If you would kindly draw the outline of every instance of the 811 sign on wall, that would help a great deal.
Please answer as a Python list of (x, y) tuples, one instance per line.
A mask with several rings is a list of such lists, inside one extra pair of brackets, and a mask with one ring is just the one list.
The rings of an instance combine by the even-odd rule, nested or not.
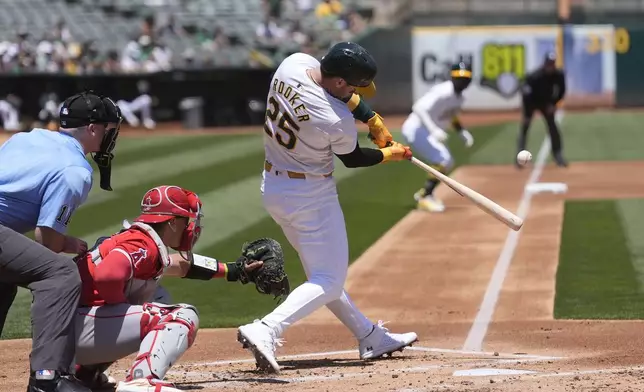
[(483, 27), (461, 27), (457, 29), (433, 28), (414, 28), (412, 35), (412, 53), (413, 63), (412, 68), (413, 100), (417, 100), (434, 85), (448, 78), (450, 65), (462, 57), (470, 57), (473, 69), (473, 82), (464, 93), (465, 99), (464, 109), (487, 110), (500, 110), (515, 109), (520, 106), (520, 87), (527, 74), (538, 67), (545, 52), (555, 49), (557, 28), (553, 26), (487, 26)]
[(509, 44), (487, 43), (483, 45), (481, 52), (481, 68), (480, 85), (491, 89), (504, 97), (509, 98), (517, 93), (526, 75), (525, 47), (522, 43), (516, 44)]
[(616, 79), (615, 64), (617, 56), (629, 51), (632, 41), (627, 31), (611, 25), (537, 25), (533, 26), (461, 26), (454, 28), (415, 27), (412, 31), (412, 81), (413, 101), (417, 100), (434, 85), (448, 79), (448, 67), (461, 56), (472, 55), (473, 81), (464, 93), (465, 99), (464, 110), (511, 110), (520, 108), (521, 102), (520, 88), (527, 75), (542, 65), (545, 54), (551, 51), (557, 52), (564, 66), (566, 77), (566, 104), (571, 106), (578, 102), (609, 102), (615, 91)]

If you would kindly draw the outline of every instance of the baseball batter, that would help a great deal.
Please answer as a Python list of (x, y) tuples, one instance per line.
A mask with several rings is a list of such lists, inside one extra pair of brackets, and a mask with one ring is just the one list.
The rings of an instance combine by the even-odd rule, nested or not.
[(261, 191), (265, 207), (299, 255), (308, 280), (297, 288), (270, 314), (238, 329), (238, 340), (252, 351), (260, 368), (276, 372), (280, 370), (275, 355), (275, 344), (281, 344), (281, 336), (288, 327), (325, 305), (347, 326), (359, 342), (359, 354), (362, 359), (376, 358), (404, 348), (417, 340), (417, 333), (394, 334), (385, 329), (382, 322), (375, 325), (359, 311), (343, 288), (348, 269), (349, 255), (346, 227), (333, 176), (335, 154), (349, 168), (373, 166), (385, 162), (411, 159), (411, 149), (395, 142), (390, 146), (376, 149), (360, 147), (353, 113), (358, 102), (349, 104), (358, 88), (372, 88), (377, 69), (374, 59), (363, 47), (351, 42), (343, 42), (336, 45), (319, 61), (305, 53), (296, 53), (286, 58), (273, 75), (267, 100), (266, 122), (264, 126), (265, 165), (262, 176)]
[[(462, 127), (457, 116), (464, 102), (463, 91), (470, 85), (472, 78), (472, 71), (470, 66), (462, 61), (452, 66), (450, 74), (452, 79), (435, 85), (413, 105), (412, 111), (402, 126), (402, 134), (405, 139), (424, 160), (442, 173), (449, 173), (454, 163), (452, 155), (445, 143), (448, 137), (446, 130), (450, 124), (457, 130), (458, 134), (468, 148), (473, 145), (474, 140), (470, 132)], [(445, 210), (444, 203), (432, 194), (439, 183), (437, 178), (430, 175), (426, 182), (425, 187), (416, 192), (414, 196), (418, 209), (435, 212), (441, 212)]]
[[(180, 392), (170, 383), (162, 381), (168, 370), (194, 342), (199, 325), (197, 308), (188, 304), (163, 304), (152, 301), (160, 279), (165, 275), (192, 279), (209, 280), (213, 278), (224, 278), (230, 281), (242, 281), (242, 275), (262, 266), (262, 262), (239, 263), (239, 262), (223, 263), (215, 259), (191, 253), (201, 233), (201, 201), (195, 193), (176, 186), (159, 186), (147, 191), (141, 202), (141, 213), (132, 224), (125, 221), (123, 231), (108, 237), (101, 237), (89, 252), (77, 260), (82, 282), (82, 295), (76, 317), (76, 377), (92, 388), (96, 388), (104, 371), (114, 362), (138, 351), (136, 358), (129, 371), (126, 379), (117, 385), (116, 392)], [(180, 253), (169, 254), (169, 247)]]

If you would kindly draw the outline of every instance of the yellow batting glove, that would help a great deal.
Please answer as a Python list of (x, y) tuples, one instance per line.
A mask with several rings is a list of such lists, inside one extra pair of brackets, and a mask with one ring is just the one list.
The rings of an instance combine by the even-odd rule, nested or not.
[(383, 158), (382, 163), (391, 161), (395, 161), (408, 160), (412, 158), (412, 153), (410, 147), (394, 142), (394, 144), (388, 147), (382, 148), (380, 150), (383, 154)]
[(369, 128), (370, 138), (380, 149), (386, 147), (389, 142), (393, 141), (393, 137), (385, 125), (380, 115), (376, 113), (372, 118), (368, 120), (367, 124)]

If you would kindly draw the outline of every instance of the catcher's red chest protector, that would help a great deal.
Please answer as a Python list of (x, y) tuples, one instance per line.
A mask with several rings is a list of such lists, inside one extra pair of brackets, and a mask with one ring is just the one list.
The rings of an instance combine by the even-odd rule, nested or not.
[(130, 277), (125, 283), (125, 295), (129, 304), (138, 305), (151, 300), (161, 277), (165, 266), (169, 265), (169, 257), (167, 249), (155, 232), (145, 224), (137, 223), (131, 226), (127, 225), (126, 229), (101, 241), (82, 258), (82, 262), (78, 262), (82, 283), (81, 306), (100, 306), (106, 304), (95, 286), (94, 275), (96, 268), (100, 263), (109, 263), (112, 257), (126, 257), (130, 262), (132, 272)]

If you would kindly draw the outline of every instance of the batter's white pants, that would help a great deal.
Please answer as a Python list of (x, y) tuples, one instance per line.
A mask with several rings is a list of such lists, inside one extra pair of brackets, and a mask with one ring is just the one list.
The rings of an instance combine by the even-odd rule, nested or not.
[(1, 124), (4, 129), (8, 131), (20, 131), (19, 113), (17, 109), (12, 105), (8, 102), (4, 100), (0, 100), (0, 116)]
[(402, 129), (402, 134), (406, 142), (411, 148), (413, 154), (418, 156), (428, 164), (435, 165), (440, 165), (448, 170), (453, 166), (454, 161), (450, 151), (445, 144), (437, 140), (423, 124), (418, 117), (411, 114), (403, 124)]
[(270, 172), (263, 171), (262, 191), (264, 206), (273, 218), (281, 227), (289, 242), (298, 253), (308, 280), (293, 290), (287, 298), (272, 312), (262, 319), (265, 324), (273, 328), (279, 336), (291, 325), (325, 305), (353, 334), (359, 340), (367, 336), (372, 330), (373, 323), (359, 311), (343, 288), (349, 266), (349, 249), (344, 217), (338, 198), (334, 177), (325, 178), (321, 176), (307, 179), (290, 179), (286, 172), (274, 169)]

